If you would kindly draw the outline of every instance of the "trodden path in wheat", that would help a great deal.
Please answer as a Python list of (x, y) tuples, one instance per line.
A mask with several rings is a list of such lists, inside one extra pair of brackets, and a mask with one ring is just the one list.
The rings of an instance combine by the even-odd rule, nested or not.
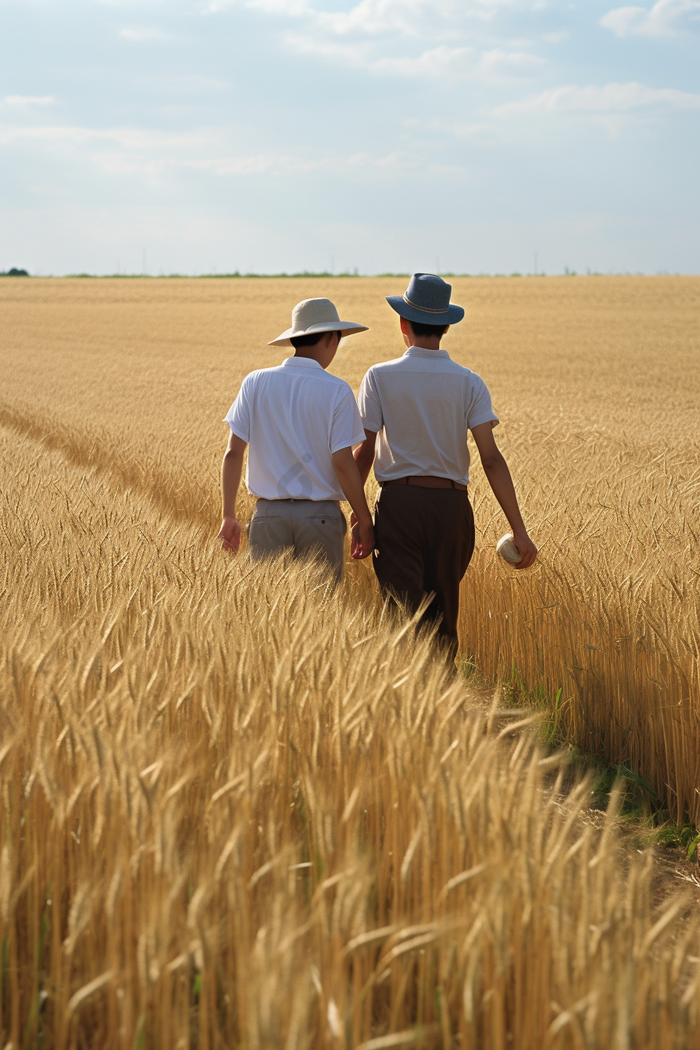
[[(653, 854), (620, 849), (614, 803), (603, 822), (588, 819), (589, 783), (565, 775), (562, 756), (545, 756), (526, 725), (448, 677), (426, 644), (383, 612), (367, 565), (351, 565), (342, 591), (332, 593), (321, 571), (281, 561), (265, 574), (216, 546), (217, 467), (226, 432), (220, 421), (247, 369), (279, 359), (262, 341), (284, 328), (291, 304), (304, 295), (330, 294), (350, 317), (374, 325), (366, 341), (348, 340), (337, 367), (356, 386), (367, 363), (400, 351), (380, 297), (401, 283), (357, 280), (321, 282), (2, 281), (1, 529), (0, 764), (3, 816), (0, 826), (0, 1040), (15, 1047), (392, 1047), (698, 1047), (700, 940), (694, 905), (675, 889), (655, 891)], [(465, 583), (462, 644), (488, 675), (517, 668), (531, 686), (543, 684), (580, 743), (629, 758), (682, 813), (693, 813), (697, 779), (697, 637), (692, 549), (697, 468), (695, 328), (699, 282), (689, 279), (455, 281), (455, 299), (468, 306), (468, 322), (446, 346), (489, 381), (528, 518), (542, 549), (541, 568), (521, 579), (496, 563), (491, 542), (503, 529), (476, 469), (473, 488), (480, 529), (479, 551)]]

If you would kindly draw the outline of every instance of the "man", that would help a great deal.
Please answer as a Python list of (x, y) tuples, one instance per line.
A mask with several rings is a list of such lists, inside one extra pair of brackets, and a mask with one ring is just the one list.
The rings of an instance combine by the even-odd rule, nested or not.
[(493, 438), (493, 429), (498, 423), (485, 382), (476, 374), (452, 361), (439, 344), (450, 325), (463, 320), (464, 309), (450, 302), (451, 286), (436, 275), (415, 273), (404, 296), (387, 296), (387, 302), (399, 314), (401, 331), (407, 350), (401, 358), (372, 366), (362, 381), (358, 401), (366, 438), (354, 454), (364, 483), (373, 463), (381, 491), (375, 514), (375, 571), (383, 591), (397, 597), (414, 613), (429, 594), (434, 595), (425, 615), (428, 620), (439, 621), (438, 634), (447, 644), (449, 651), (456, 654), (460, 583), (474, 550), (474, 519), (468, 496), (469, 469), (468, 430), (472, 432), (486, 476), (510, 524), (523, 569), (534, 563), (537, 551), (524, 526), (508, 467)]
[(237, 397), (225, 419), (231, 431), (222, 467), (223, 520), (219, 535), (224, 549), (238, 551), (242, 527), (236, 516), (236, 502), (246, 444), (250, 444), (246, 480), (249, 491), (258, 498), (249, 530), (249, 544), (255, 560), (290, 547), (296, 556), (313, 551), (322, 553), (338, 580), (342, 578), (346, 522), (338, 501), (348, 499), (354, 515), (352, 556), (365, 559), (373, 549), (373, 526), (359, 473), (351, 448), (365, 437), (353, 392), (347, 383), (325, 372), (336, 355), (341, 337), (367, 330), (365, 325), (341, 321), (333, 303), (326, 298), (303, 300), (292, 311), (292, 326), (268, 345), (294, 347), (295, 354), (279, 366), (251, 372), (244, 380)]

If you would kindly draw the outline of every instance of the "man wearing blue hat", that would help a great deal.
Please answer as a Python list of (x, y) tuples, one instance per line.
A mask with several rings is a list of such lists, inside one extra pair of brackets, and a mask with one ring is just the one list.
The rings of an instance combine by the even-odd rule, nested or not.
[(487, 386), (477, 374), (453, 361), (439, 344), (448, 327), (464, 318), (464, 308), (450, 303), (451, 286), (437, 275), (416, 273), (403, 296), (387, 296), (387, 302), (399, 314), (401, 332), (407, 349), (401, 358), (371, 366), (362, 382), (358, 399), (366, 440), (354, 451), (364, 483), (373, 464), (381, 492), (375, 510), (375, 543), (374, 566), (382, 590), (400, 599), (415, 612), (428, 595), (433, 594), (425, 619), (439, 621), (438, 634), (456, 654), (460, 581), (465, 573), (474, 549), (474, 519), (468, 496), (469, 471), (468, 430), (472, 432), (487, 478), (511, 526), (514, 542), (521, 556), (518, 569), (532, 565), (538, 552), (525, 529), (508, 466), (496, 445), (492, 430), (498, 423)]

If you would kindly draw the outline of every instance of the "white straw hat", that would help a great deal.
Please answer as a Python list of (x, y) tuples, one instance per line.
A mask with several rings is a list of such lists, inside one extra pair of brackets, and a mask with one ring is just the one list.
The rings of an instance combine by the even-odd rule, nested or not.
[(367, 330), (367, 326), (362, 325), (352, 322), (341, 321), (335, 306), (328, 298), (315, 298), (302, 301), (295, 306), (292, 312), (292, 326), (267, 345), (282, 346), (290, 346), (292, 338), (319, 333), (339, 331), (344, 336), (358, 333)]

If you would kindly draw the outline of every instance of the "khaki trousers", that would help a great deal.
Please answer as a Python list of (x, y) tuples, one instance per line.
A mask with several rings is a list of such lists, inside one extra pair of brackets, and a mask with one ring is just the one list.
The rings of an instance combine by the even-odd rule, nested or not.
[(345, 518), (337, 501), (320, 501), (289, 499), (269, 500), (260, 498), (257, 502), (248, 532), (249, 544), (253, 558), (257, 560), (291, 548), (295, 556), (320, 553), (325, 559), (339, 582), (343, 577), (344, 557), (344, 543), (347, 526)]
[(474, 550), (475, 536), (473, 512), (466, 491), (449, 489), (429, 489), (416, 486), (388, 486), (382, 490), (375, 509), (375, 541), (374, 568), (382, 590), (404, 602), (410, 611), (415, 612), (427, 594), (435, 594), (423, 620), (439, 620), (438, 635), (456, 655), (458, 641), (457, 631), (460, 582), (465, 573)]

